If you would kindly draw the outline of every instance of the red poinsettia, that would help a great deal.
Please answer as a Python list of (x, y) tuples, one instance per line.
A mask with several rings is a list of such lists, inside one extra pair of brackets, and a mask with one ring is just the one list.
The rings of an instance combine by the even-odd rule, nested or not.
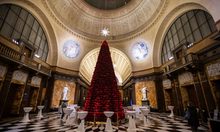
[(108, 44), (105, 40), (102, 44), (99, 54), (95, 69), (91, 83), (85, 102), (84, 106), (84, 110), (88, 111), (89, 113), (87, 117), (87, 120), (94, 121), (94, 120), (99, 121), (105, 121), (104, 111), (111, 111), (115, 112), (114, 116), (112, 117), (114, 121), (125, 118), (124, 117), (124, 111), (122, 106), (122, 102), (118, 88), (116, 78), (114, 71), (110, 53), (109, 49)]

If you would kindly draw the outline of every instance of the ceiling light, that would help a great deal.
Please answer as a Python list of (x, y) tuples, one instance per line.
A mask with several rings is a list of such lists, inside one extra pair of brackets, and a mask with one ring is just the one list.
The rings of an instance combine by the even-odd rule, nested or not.
[(109, 35), (110, 32), (108, 28), (103, 28), (101, 31), (102, 36), (106, 36), (105, 37)]
[(190, 43), (187, 47), (189, 48), (193, 46), (194, 44), (195, 43)]
[(41, 57), (37, 54), (35, 54), (35, 57), (39, 58)]
[(12, 39), (12, 40), (15, 44), (19, 44), (19, 43), (16, 39)]
[(171, 56), (170, 58), (169, 56), (169, 60), (173, 59), (173, 56)]

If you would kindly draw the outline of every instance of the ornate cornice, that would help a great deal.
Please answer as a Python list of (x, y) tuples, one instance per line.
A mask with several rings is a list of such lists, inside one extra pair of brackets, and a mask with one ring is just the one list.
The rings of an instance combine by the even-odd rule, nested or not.
[(59, 80), (65, 80), (75, 82), (77, 82), (77, 79), (78, 77), (69, 76), (64, 74), (56, 73), (54, 73), (53, 77), (54, 75), (54, 79)]

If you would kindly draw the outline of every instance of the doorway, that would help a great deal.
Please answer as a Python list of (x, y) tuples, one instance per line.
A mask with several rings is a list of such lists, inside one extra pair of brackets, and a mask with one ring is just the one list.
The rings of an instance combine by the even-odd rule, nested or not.
[(6, 116), (9, 115), (19, 115), (20, 111), (21, 107), (20, 109), (22, 101), (25, 87), (24, 86), (24, 85), (12, 83), (11, 84), (7, 98), (6, 102), (6, 106), (4, 112)]
[(217, 103), (218, 107), (220, 107), (220, 80), (216, 80), (212, 82), (214, 82), (214, 89)]
[(46, 88), (42, 88), (42, 91), (40, 96), (39, 99), (38, 105), (40, 105), (45, 104), (45, 98), (46, 92)]
[(171, 105), (174, 106), (174, 100), (173, 95), (172, 88), (168, 88), (170, 89), (165, 89), (165, 101), (167, 106)]
[(196, 88), (192, 85), (183, 86), (186, 88), (186, 89), (188, 97), (188, 102), (194, 103), (192, 104), (196, 107), (199, 107), (198, 102), (197, 95), (195, 89)]
[(33, 110), (31, 111), (35, 111), (36, 110), (38, 95), (39, 91), (39, 87), (35, 87), (31, 86), (30, 89), (29, 93), (28, 106), (33, 107)]

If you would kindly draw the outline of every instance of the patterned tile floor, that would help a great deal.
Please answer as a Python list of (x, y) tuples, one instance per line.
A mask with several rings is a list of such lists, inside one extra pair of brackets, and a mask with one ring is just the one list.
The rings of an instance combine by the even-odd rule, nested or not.
[[(60, 119), (60, 115), (57, 113), (46, 113), (48, 114), (44, 114), (44, 118), (40, 120), (39, 120), (35, 118), (31, 118), (31, 120), (29, 123), (25, 123), (19, 122), (19, 119), (13, 121), (9, 121), (0, 123), (0, 131), (3, 132), (23, 132), (21, 131), (30, 132), (56, 132), (54, 131), (61, 132), (72, 132), (76, 131), (77, 127), (78, 126), (65, 126), (63, 122)], [(176, 117), (172, 119), (167, 117), (167, 114), (153, 113), (151, 113), (149, 117), (151, 124), (149, 127), (143, 126), (143, 121), (137, 121), (137, 132), (188, 132), (192, 132), (191, 128), (187, 125), (187, 121)], [(100, 132), (104, 131), (104, 124), (100, 124), (95, 126), (90, 125), (86, 125), (86, 132)], [(118, 126), (113, 126), (114, 131), (117, 132), (126, 132), (126, 131), (128, 127), (128, 123), (126, 123), (116, 127)], [(209, 130), (201, 125), (198, 129), (198, 132), (206, 132)]]

